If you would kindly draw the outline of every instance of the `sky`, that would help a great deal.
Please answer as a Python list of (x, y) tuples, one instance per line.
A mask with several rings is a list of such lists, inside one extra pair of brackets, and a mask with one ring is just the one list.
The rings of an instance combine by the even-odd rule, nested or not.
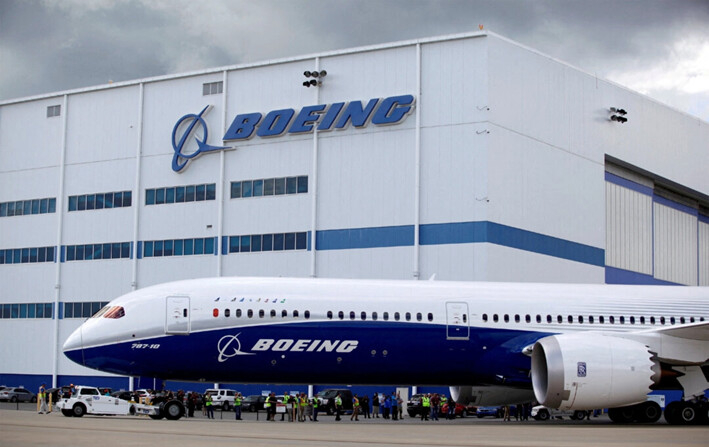
[(466, 32), (484, 28), (596, 75), (642, 93), (677, 109), (709, 122), (709, 0), (41, 0), (0, 0), (0, 101), (102, 84), (383, 43)]

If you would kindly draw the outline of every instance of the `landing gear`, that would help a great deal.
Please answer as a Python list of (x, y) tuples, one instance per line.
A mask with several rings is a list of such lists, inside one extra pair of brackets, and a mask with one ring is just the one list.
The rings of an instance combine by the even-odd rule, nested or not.
[(609, 417), (613, 422), (620, 423), (630, 423), (634, 422), (645, 423), (653, 423), (658, 421), (662, 414), (662, 409), (655, 401), (647, 401), (643, 403), (630, 406), (609, 409), (608, 412)]
[(677, 401), (668, 404), (665, 410), (665, 418), (668, 423), (674, 425), (688, 425), (704, 423), (705, 424), (707, 420), (707, 407), (706, 403), (698, 402)]

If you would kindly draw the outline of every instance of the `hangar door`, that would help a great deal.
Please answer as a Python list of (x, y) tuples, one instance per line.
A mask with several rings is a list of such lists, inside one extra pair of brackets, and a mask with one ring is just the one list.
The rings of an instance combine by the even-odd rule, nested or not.
[(189, 334), (190, 330), (190, 325), (189, 306), (190, 300), (188, 296), (168, 296), (166, 303), (166, 323), (165, 330), (166, 334)]
[(468, 304), (464, 302), (446, 302), (447, 339), (452, 340), (469, 340), (468, 308)]

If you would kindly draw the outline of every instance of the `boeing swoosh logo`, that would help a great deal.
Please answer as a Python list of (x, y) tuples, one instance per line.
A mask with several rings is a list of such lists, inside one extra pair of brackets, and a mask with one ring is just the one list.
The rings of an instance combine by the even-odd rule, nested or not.
[[(203, 117), (211, 108), (211, 105), (207, 105), (199, 114), (188, 114), (179, 119), (173, 128), (172, 137), (172, 145), (175, 153), (172, 162), (172, 169), (176, 172), (181, 171), (187, 164), (192, 159), (205, 152), (227, 149), (231, 147), (215, 146), (207, 144), (208, 134), (208, 129)], [(190, 136), (194, 134), (200, 126), (203, 130), (203, 135), (201, 139), (197, 136), (194, 136), (197, 146), (197, 150), (191, 153), (185, 153), (184, 150)], [(178, 141), (178, 137), (177, 133), (180, 128), (184, 130)]]
[(226, 335), (221, 338), (218, 342), (217, 347), (219, 353), (218, 358), (218, 362), (224, 362), (230, 358), (239, 355), (255, 355), (254, 353), (250, 353), (242, 352), (240, 342), (238, 339), (239, 333), (235, 335)]

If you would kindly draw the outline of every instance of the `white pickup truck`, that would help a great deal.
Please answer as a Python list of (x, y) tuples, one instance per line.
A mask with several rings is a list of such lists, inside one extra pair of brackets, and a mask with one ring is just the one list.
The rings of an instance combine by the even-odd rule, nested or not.
[(101, 395), (97, 387), (77, 386), (75, 394), (68, 398), (63, 398), (56, 404), (56, 408), (60, 409), (63, 415), (69, 417), (81, 417), (85, 414), (98, 415), (131, 415), (142, 414), (147, 415), (154, 419), (166, 418), (170, 420), (176, 420), (181, 418), (185, 412), (183, 404), (176, 400), (172, 400), (153, 405), (138, 404), (107, 395)]

